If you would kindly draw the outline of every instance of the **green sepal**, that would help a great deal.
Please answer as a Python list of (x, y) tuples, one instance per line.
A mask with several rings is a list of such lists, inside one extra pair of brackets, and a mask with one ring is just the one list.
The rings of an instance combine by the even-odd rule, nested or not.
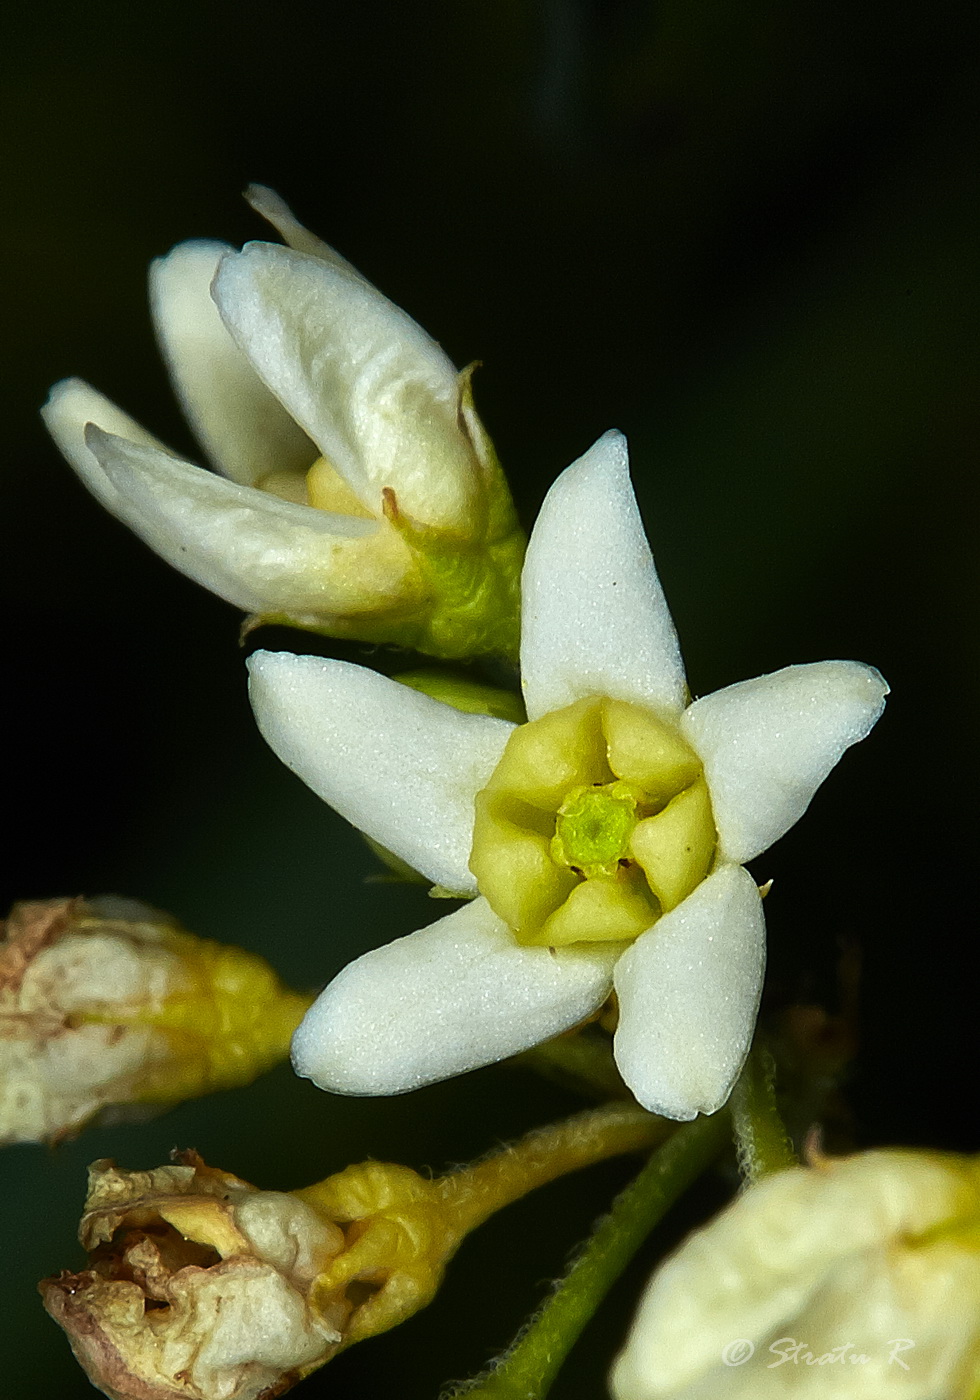
[(427, 667), (393, 675), (392, 679), (465, 713), (482, 714), (520, 724), (526, 722), (526, 712), (521, 697), (514, 692), (471, 680), (452, 672)]
[(434, 529), (413, 520), (401, 511), (395, 490), (382, 490), (383, 514), (413, 553), (417, 591), (412, 602), (392, 598), (391, 606), (368, 612), (320, 618), (276, 612), (257, 614), (245, 619), (242, 636), (261, 625), (283, 625), (343, 639), (396, 646), (448, 661), (494, 656), (518, 662), (520, 633), (520, 582), (527, 539), (519, 524), (507, 481), (492, 443), (474, 408), (471, 381), (474, 364), (459, 375), (459, 424), (468, 439), (482, 483), (482, 502), (462, 533)]

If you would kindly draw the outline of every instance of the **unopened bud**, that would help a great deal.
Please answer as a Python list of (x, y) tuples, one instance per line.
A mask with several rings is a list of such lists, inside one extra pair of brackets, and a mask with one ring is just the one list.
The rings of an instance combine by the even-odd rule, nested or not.
[(775, 1400), (789, 1395), (838, 1397), (842, 1400), (974, 1400), (980, 1380), (980, 1164), (977, 1159), (932, 1152), (890, 1149), (833, 1159), (813, 1153), (811, 1164), (779, 1171), (762, 1178), (705, 1228), (691, 1235), (653, 1276), (610, 1382), (614, 1400)]

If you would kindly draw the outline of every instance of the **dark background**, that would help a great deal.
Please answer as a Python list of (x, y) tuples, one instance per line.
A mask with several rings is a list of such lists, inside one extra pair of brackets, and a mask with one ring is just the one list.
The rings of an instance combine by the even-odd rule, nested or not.
[[(50, 382), (72, 372), (90, 380), (177, 448), (194, 453), (163, 378), (145, 309), (145, 264), (187, 236), (266, 237), (238, 193), (249, 180), (264, 181), (442, 342), (458, 365), (481, 357), (477, 395), (528, 524), (553, 476), (611, 425), (629, 433), (638, 493), (698, 693), (793, 662), (852, 656), (879, 665), (894, 689), (885, 720), (826, 783), (805, 820), (753, 869), (777, 882), (768, 903), (773, 986), (822, 999), (832, 996), (837, 940), (858, 938), (864, 950), (862, 1050), (849, 1091), (862, 1141), (976, 1147), (971, 1111), (976, 984), (965, 960), (975, 936), (977, 593), (977, 30), (975, 5), (768, 0), (510, 0), (359, 4), (15, 3), (9, 8), (3, 61), (4, 481), (4, 899), (115, 890), (173, 910), (193, 930), (263, 951), (296, 986), (320, 985), (356, 953), (437, 916), (421, 891), (362, 883), (375, 867), (363, 845), (262, 747), (246, 706), (236, 612), (169, 570), (89, 498), (46, 439), (35, 414)], [(571, 1095), (499, 1067), (390, 1102), (329, 1099), (282, 1068), (252, 1089), (186, 1105), (147, 1126), (94, 1130), (62, 1149), (8, 1149), (1, 1162), (7, 1393), (68, 1400), (92, 1393), (32, 1292), (36, 1277), (81, 1262), (73, 1237), (88, 1159), (109, 1154), (131, 1168), (160, 1164), (175, 1143), (266, 1187), (298, 1186), (367, 1155), (440, 1168), (576, 1106)], [(443, 1381), (473, 1373), (506, 1342), (629, 1169), (616, 1163), (555, 1186), (494, 1221), (464, 1248), (437, 1303), (402, 1329), (350, 1352), (306, 1385), (306, 1395), (434, 1400)], [(555, 1400), (597, 1396), (653, 1247), (596, 1321), (554, 1391)]]

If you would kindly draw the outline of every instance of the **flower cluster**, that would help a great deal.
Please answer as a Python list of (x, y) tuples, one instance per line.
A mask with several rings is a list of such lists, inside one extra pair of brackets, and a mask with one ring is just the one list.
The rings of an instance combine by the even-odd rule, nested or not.
[[(267, 742), (314, 790), (404, 866), (470, 903), (408, 939), (368, 953), (333, 982), (304, 1021), (293, 1049), (298, 1071), (337, 1093), (392, 1094), (512, 1055), (592, 1017), (616, 991), (618, 1068), (642, 1105), (679, 1119), (723, 1105), (748, 1051), (764, 974), (764, 923), (759, 889), (745, 867), (798, 819), (842, 752), (871, 730), (888, 690), (877, 671), (853, 661), (790, 667), (691, 702), (679, 646), (633, 497), (624, 440), (611, 432), (556, 482), (540, 511), (521, 576), (520, 665), (526, 724), (336, 661), (265, 652), (251, 660), (252, 703)], [(153, 267), (150, 289), (157, 329), (180, 398), (220, 476), (179, 461), (88, 388), (70, 380), (54, 390), (45, 418), (70, 461), (102, 501), (179, 567), (263, 620), (415, 646), (442, 658), (512, 650), (520, 535), (498, 462), (473, 408), (468, 385), (420, 329), (299, 223), (271, 191), (253, 187), (250, 198), (290, 246), (184, 243)]]
[[(596, 1081), (625, 1097), (434, 1181), (401, 1166), (366, 1162), (295, 1193), (263, 1191), (190, 1155), (148, 1173), (95, 1163), (80, 1233), (88, 1264), (43, 1282), (44, 1299), (94, 1383), (117, 1400), (257, 1400), (279, 1394), (342, 1349), (401, 1321), (430, 1300), (460, 1239), (495, 1210), (565, 1171), (660, 1142), (663, 1155), (641, 1174), (663, 1209), (716, 1154), (732, 1088), (736, 1134), (750, 1118), (747, 1070), (765, 970), (764, 890), (747, 867), (795, 824), (845, 750), (865, 737), (882, 714), (888, 687), (874, 667), (843, 659), (796, 665), (695, 698), (638, 511), (623, 435), (610, 431), (555, 481), (525, 542), (495, 450), (473, 406), (472, 366), (459, 373), (434, 341), (262, 186), (247, 195), (284, 243), (181, 243), (150, 270), (152, 316), (175, 390), (211, 469), (182, 460), (84, 382), (55, 385), (43, 414), (55, 441), (95, 496), (172, 565), (248, 614), (245, 630), (270, 622), (471, 664), (466, 675), (417, 669), (392, 677), (347, 661), (261, 650), (250, 658), (250, 695), (260, 732), (282, 761), (362, 834), (394, 869), (458, 903), (450, 914), (354, 960), (312, 1002), (287, 990), (255, 956), (193, 938), (164, 916), (119, 900), (17, 905), (0, 950), (0, 1141), (54, 1140), (120, 1104), (163, 1104), (248, 1080), (291, 1050), (296, 1071), (334, 1094), (394, 1095), (513, 1056), (597, 1022), (615, 1034)], [(783, 1395), (784, 1382), (728, 1363), (730, 1341), (753, 1351), (783, 1331), (821, 1331), (865, 1296), (860, 1344), (879, 1356), (840, 1395), (961, 1398), (977, 1385), (977, 1165), (917, 1154), (878, 1153), (782, 1171), (758, 1183), (656, 1274), (612, 1381), (616, 1400)], [(921, 1367), (914, 1385), (883, 1378), (882, 1339), (916, 1325)], [(515, 1387), (531, 1398), (546, 1390), (555, 1340), (546, 1335), (544, 1381)], [(519, 662), (519, 691), (487, 684)], [(609, 1218), (610, 1239), (633, 1207), (622, 1195)], [(780, 1126), (769, 1135), (795, 1162)]]

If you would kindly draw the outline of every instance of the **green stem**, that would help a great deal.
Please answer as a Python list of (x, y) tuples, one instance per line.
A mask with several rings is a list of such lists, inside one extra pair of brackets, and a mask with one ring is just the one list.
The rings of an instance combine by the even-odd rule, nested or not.
[(600, 1221), (575, 1263), (514, 1346), (487, 1375), (448, 1393), (444, 1400), (465, 1396), (467, 1400), (543, 1400), (569, 1351), (614, 1282), (670, 1206), (712, 1161), (724, 1143), (728, 1129), (727, 1113), (723, 1112), (680, 1126), (654, 1154), (636, 1178), (615, 1200), (609, 1214)]
[(732, 1094), (730, 1105), (739, 1165), (745, 1184), (750, 1185), (761, 1177), (797, 1164), (798, 1160), (778, 1109), (775, 1091), (775, 1061), (762, 1043), (757, 1041), (753, 1048)]

